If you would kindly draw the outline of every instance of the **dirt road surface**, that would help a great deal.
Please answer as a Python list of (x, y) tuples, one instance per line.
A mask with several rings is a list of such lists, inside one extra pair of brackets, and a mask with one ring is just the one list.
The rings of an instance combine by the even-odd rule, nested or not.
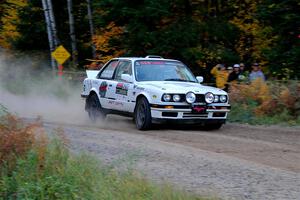
[(70, 140), (73, 149), (86, 151), (90, 152), (108, 164), (120, 165), (122, 167), (126, 166), (135, 169), (153, 181), (170, 183), (177, 187), (206, 196), (219, 197), (223, 199), (270, 199), (287, 200), (291, 199), (300, 200), (300, 127), (290, 128), (285, 128), (277, 126), (266, 127), (234, 124), (227, 124), (219, 131), (201, 131), (197, 127), (157, 126), (152, 131), (137, 131), (131, 119), (113, 116), (109, 116), (106, 120), (95, 125), (75, 124), (43, 123), (48, 130), (57, 127), (63, 127), (67, 136)]

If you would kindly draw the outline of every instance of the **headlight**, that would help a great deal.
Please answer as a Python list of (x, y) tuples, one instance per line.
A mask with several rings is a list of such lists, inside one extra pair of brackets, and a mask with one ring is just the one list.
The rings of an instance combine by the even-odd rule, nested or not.
[(175, 102), (179, 102), (180, 100), (180, 95), (173, 95), (173, 101)]
[(218, 102), (219, 101), (219, 97), (220, 96), (216, 95), (214, 97), (214, 102)]
[(195, 102), (196, 100), (196, 95), (192, 92), (188, 92), (186, 95), (186, 99), (187, 103), (191, 103), (190, 104)]
[(206, 93), (205, 95), (205, 99), (206, 103), (213, 103), (214, 99), (214, 95), (213, 94), (209, 92), (210, 93)]
[(221, 95), (220, 97), (220, 101), (223, 103), (227, 101), (227, 96), (225, 95)]
[(164, 94), (163, 96), (163, 100), (167, 102), (171, 100), (171, 95), (169, 94)]

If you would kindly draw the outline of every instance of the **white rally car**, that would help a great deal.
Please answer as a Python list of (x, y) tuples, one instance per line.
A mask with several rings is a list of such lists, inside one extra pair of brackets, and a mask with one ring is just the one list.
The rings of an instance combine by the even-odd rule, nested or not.
[(157, 123), (173, 121), (181, 123), (189, 123), (198, 124), (208, 129), (219, 129), (225, 123), (230, 107), (228, 96), (226, 92), (217, 88), (206, 86), (199, 84), (204, 80), (201, 76), (195, 77), (186, 65), (181, 62), (176, 60), (166, 59), (156, 56), (148, 56), (144, 58), (127, 57), (116, 58), (109, 61), (98, 71), (87, 71), (87, 77), (83, 83), (83, 90), (81, 96), (86, 98), (86, 103), (85, 108), (88, 113), (91, 120), (96, 121), (97, 118), (103, 118), (108, 114), (118, 114), (133, 117), (137, 128), (141, 130), (145, 130), (150, 128), (152, 123)]

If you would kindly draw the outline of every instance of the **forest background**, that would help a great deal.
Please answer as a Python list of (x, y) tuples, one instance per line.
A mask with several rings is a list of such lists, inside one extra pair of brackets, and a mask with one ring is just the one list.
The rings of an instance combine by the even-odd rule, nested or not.
[[(269, 79), (299, 79), (300, 75), (299, 65), (300, 61), (300, 0), (230, 0), (226, 1), (218, 0), (103, 0), (88, 0), (84, 1), (76, 0), (46, 0), (51, 3), (56, 24), (57, 40), (55, 47), (61, 44), (74, 55), (66, 66), (72, 69), (83, 69), (87, 58), (96, 58), (104, 62), (113, 57), (120, 56), (144, 56), (150, 54), (160, 55), (166, 58), (172, 58), (181, 60), (189, 66), (195, 73), (207, 76), (212, 66), (218, 63), (224, 63), (228, 65), (241, 62), (245, 63), (249, 67), (252, 62), (259, 62), (262, 66)], [(0, 0), (0, 48), (16, 52), (35, 55), (38, 59), (43, 58), (50, 61), (49, 47), (46, 22), (42, 2), (45, 0)], [(91, 14), (89, 17), (88, 8), (90, 8)]]

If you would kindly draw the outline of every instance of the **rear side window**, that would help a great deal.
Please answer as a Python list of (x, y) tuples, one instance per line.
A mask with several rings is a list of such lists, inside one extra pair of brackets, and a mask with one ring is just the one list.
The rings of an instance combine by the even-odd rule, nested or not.
[(103, 71), (102, 70), (98, 76), (98, 78), (103, 79), (112, 79), (114, 72), (118, 63), (118, 60), (113, 60), (115, 61), (112, 61), (107, 65)]

